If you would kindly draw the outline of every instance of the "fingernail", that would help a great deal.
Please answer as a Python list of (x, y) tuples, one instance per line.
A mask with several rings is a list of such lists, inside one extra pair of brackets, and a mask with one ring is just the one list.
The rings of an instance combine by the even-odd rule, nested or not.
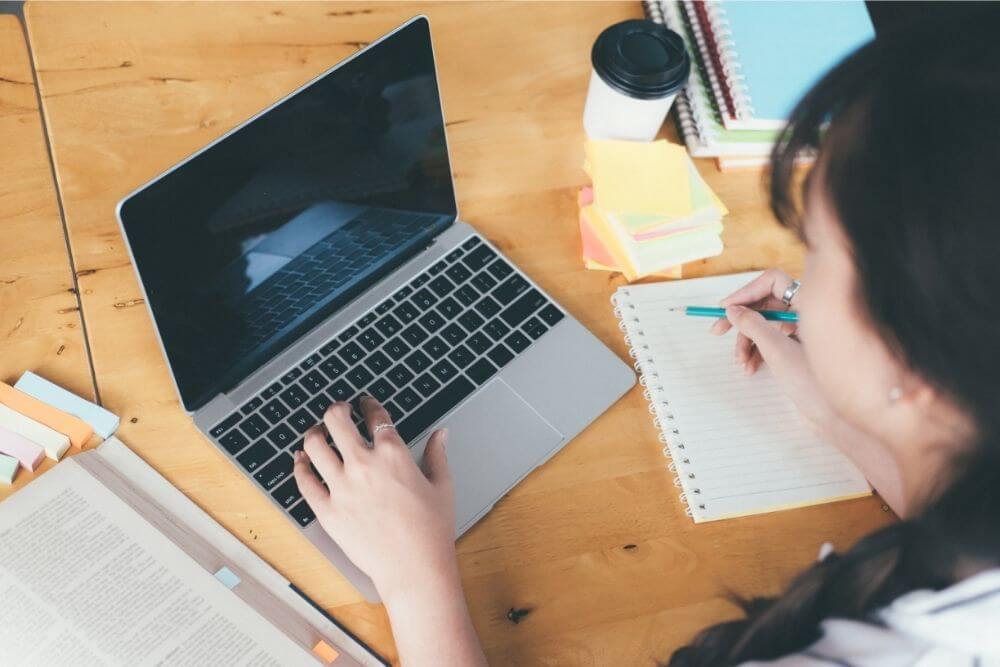
[(441, 438), (442, 446), (446, 445), (449, 437), (449, 429), (446, 427), (441, 429)]

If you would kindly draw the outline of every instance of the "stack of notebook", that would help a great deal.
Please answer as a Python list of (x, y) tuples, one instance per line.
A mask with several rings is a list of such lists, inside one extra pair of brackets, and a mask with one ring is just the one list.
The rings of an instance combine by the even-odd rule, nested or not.
[(646, 15), (683, 36), (694, 65), (686, 88), (675, 100), (676, 117), (687, 147), (694, 157), (716, 157), (721, 170), (764, 165), (778, 133), (796, 102), (824, 73), (857, 48), (875, 36), (871, 21), (862, 0), (847, 0), (840, 2), (788, 2), (769, 0), (742, 2), (727, 0), (645, 0)]
[(580, 222), (584, 262), (590, 268), (622, 272), (629, 281), (649, 275), (680, 277), (680, 264), (720, 254), (723, 248), (721, 237), (722, 218), (728, 211), (701, 177), (684, 148), (661, 140), (653, 142), (589, 141), (585, 144), (586, 158), (585, 168), (594, 185), (581, 193)]

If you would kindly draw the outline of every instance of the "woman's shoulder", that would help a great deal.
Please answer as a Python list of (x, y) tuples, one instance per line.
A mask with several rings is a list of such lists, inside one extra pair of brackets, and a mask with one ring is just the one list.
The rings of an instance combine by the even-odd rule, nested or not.
[(821, 624), (823, 636), (805, 651), (770, 662), (751, 662), (745, 666), (802, 667), (845, 665), (856, 667), (901, 667), (905, 665), (940, 665), (965, 664), (1000, 665), (1000, 568), (981, 572), (941, 591), (921, 590), (908, 593), (876, 613), (871, 623), (840, 619), (828, 619)]

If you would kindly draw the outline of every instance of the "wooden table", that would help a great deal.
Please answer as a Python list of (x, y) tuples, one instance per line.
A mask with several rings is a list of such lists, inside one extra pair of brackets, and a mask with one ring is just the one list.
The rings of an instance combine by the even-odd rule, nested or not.
[[(84, 3), (30, 3), (26, 11), (100, 394), (106, 406), (123, 416), (121, 438), (194, 501), (346, 624), (388, 656), (396, 655), (382, 607), (361, 603), (356, 593), (267, 501), (194, 428), (179, 406), (114, 218), (114, 205), (123, 195), (285, 93), (420, 11), (431, 18), (462, 217), (483, 232), (623, 358), (628, 357), (608, 302), (621, 277), (582, 270), (576, 224), (576, 189), (583, 183), (581, 118), (593, 38), (608, 24), (640, 15), (639, 3), (440, 4)], [(698, 526), (685, 517), (638, 388), (511, 493), (458, 543), (462, 574), (477, 629), (494, 664), (646, 664), (665, 657), (703, 626), (736, 613), (725, 595), (774, 593), (813, 558), (825, 539), (842, 547), (889, 519), (875, 498)], [(756, 173), (719, 174), (708, 161), (698, 166), (729, 208), (724, 256), (687, 267), (690, 276), (778, 265), (796, 273), (803, 255), (791, 236), (770, 222)], [(526, 611), (518, 624), (509, 619), (509, 610)]]
[[(94, 399), (94, 388), (71, 266), (38, 105), (30, 58), (20, 22), (14, 15), (0, 15), (0, 380), (13, 384), (25, 370), (31, 370), (83, 396)], [(0, 498), (22, 486), (53, 464), (47, 460), (33, 476), (21, 469), (12, 488), (0, 487)]]

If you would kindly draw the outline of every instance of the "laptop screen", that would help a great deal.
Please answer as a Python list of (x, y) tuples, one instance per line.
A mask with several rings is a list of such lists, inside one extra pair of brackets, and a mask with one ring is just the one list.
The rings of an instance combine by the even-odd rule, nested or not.
[(311, 83), (123, 201), (119, 214), (185, 408), (193, 410), (235, 384), (420, 249), (453, 220), (457, 213), (428, 25), (421, 17)]

